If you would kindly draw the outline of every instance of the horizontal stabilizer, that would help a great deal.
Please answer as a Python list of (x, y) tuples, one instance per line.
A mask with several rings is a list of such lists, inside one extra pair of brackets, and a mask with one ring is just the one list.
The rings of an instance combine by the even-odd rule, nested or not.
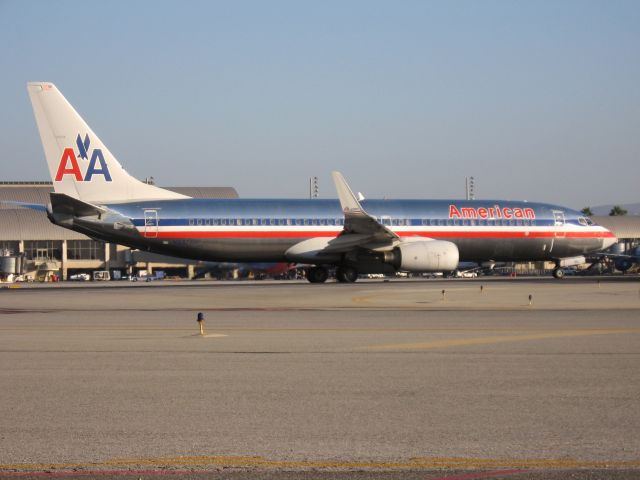
[(66, 215), (70, 215), (74, 217), (79, 217), (98, 216), (106, 212), (106, 209), (82, 201), (65, 194), (59, 193), (50, 193), (51, 203), (51, 210), (54, 215), (61, 214)]
[(22, 202), (14, 201), (0, 201), (0, 203), (8, 205), (12, 205), (29, 209), (38, 211), (47, 212), (47, 206), (42, 204), (34, 204)]

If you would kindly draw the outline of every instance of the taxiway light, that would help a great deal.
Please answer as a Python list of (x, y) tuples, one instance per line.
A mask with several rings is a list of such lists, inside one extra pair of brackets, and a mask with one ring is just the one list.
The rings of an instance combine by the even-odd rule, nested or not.
[(204, 315), (202, 312), (198, 312), (197, 317), (197, 321), (199, 325), (200, 333), (200, 335), (204, 335)]

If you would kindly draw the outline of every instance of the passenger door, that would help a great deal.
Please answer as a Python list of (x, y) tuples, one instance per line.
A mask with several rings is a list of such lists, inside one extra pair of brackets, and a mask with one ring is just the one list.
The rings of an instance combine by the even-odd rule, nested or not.
[(565, 219), (564, 212), (555, 210), (551, 213), (553, 213), (554, 221), (554, 229), (555, 237), (558, 238), (562, 237), (563, 238), (567, 235), (564, 229), (565, 223)]
[(158, 238), (158, 213), (156, 209), (144, 209), (144, 237), (149, 238)]

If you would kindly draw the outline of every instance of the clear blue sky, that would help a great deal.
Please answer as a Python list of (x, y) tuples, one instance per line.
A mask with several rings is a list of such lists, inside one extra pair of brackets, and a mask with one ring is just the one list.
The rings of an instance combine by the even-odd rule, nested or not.
[(478, 198), (543, 200), (573, 207), (640, 201), (640, 1), (371, 1), (238, 1), (216, 2), (104, 1), (0, 1), (0, 118), (1, 180), (49, 179), (25, 87), (27, 80), (53, 81), (123, 164), (136, 177), (154, 176), (160, 185), (233, 185), (243, 197), (305, 197), (309, 175), (319, 176), (321, 197), (335, 197), (329, 171), (341, 169), (353, 187), (369, 197), (447, 198), (464, 196), (464, 175), (476, 176)]

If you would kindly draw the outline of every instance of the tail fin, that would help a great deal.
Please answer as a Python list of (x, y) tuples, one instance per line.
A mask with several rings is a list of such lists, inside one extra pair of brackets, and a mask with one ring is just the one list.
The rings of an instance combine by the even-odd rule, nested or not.
[(56, 193), (62, 193), (86, 202), (95, 203), (114, 203), (139, 200), (153, 200), (187, 198), (186, 196), (144, 183), (129, 175), (111, 153), (54, 85), (47, 82), (30, 82), (27, 86), (53, 184)]

